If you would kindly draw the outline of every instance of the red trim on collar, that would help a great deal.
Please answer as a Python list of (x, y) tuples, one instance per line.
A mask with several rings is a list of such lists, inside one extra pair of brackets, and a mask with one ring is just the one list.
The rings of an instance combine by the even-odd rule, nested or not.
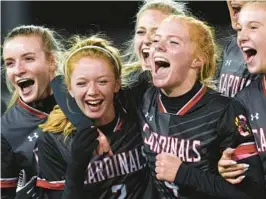
[[(176, 114), (177, 115), (183, 116), (185, 114), (202, 98), (206, 92), (207, 90), (206, 86), (202, 85), (201, 89), (194, 95), (194, 97), (189, 100)], [(161, 100), (161, 95), (159, 95), (158, 98), (158, 106), (160, 111), (164, 113), (167, 113), (167, 111), (164, 106)]]
[(113, 132), (119, 131), (121, 128), (123, 123), (123, 119), (122, 121), (119, 115), (119, 117), (115, 127), (114, 128)]
[(31, 107), (24, 102), (19, 98), (18, 101), (18, 105), (19, 105), (27, 111), (42, 119), (47, 118), (48, 116), (48, 114), (40, 111)]

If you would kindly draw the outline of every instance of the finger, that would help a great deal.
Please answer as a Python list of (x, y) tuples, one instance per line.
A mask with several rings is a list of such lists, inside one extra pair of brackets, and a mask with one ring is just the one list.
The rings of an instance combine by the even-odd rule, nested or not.
[(227, 172), (220, 174), (225, 178), (233, 178), (238, 176), (246, 172), (248, 169), (243, 169), (245, 170), (239, 170), (228, 172)]
[(239, 177), (235, 179), (231, 179), (230, 177), (230, 179), (226, 179), (229, 183), (234, 184), (238, 184), (242, 182), (245, 177), (246, 176), (239, 176)]
[(109, 156), (113, 156), (113, 153), (111, 148), (108, 152)]
[(237, 165), (233, 165), (229, 167), (225, 167), (224, 170), (224, 172), (228, 172), (240, 170), (245, 170), (249, 168), (249, 165), (247, 164), (235, 164)]
[(156, 161), (155, 164), (156, 167), (162, 166), (160, 164), (160, 161)]
[(231, 159), (232, 154), (233, 154), (235, 149), (229, 148), (228, 148), (224, 151), (223, 152), (221, 160), (222, 159)]
[(225, 167), (229, 167), (237, 164), (238, 163), (232, 160), (226, 159), (222, 159), (218, 162), (218, 166)]

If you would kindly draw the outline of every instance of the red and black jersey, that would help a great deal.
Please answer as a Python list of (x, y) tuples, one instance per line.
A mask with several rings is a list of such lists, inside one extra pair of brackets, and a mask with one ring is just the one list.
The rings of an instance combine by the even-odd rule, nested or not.
[(223, 57), (219, 79), (219, 86), (218, 91), (224, 95), (232, 97), (243, 88), (249, 85), (252, 80), (256, 79), (258, 75), (254, 75), (250, 74), (244, 61), (242, 53), (237, 44), (237, 40), (235, 36), (233, 36), (232, 40), (226, 45), (223, 51)]
[(236, 99), (238, 100), (246, 107), (248, 114), (249, 119), (255, 139), (258, 151), (263, 162), (265, 179), (266, 181), (266, 122), (265, 124), (266, 118), (266, 93), (265, 76), (263, 76), (258, 79), (254, 81), (246, 88), (236, 95)]
[[(150, 176), (145, 157), (143, 155), (143, 143), (139, 128), (135, 122), (128, 119), (128, 114), (124, 113), (116, 117), (116, 118), (111, 124), (107, 124), (108, 128), (104, 127), (99, 127), (109, 139), (114, 155), (110, 157), (109, 155), (95, 156), (90, 162), (86, 171), (84, 184), (85, 188), (85, 194), (84, 199), (89, 198), (111, 198), (126, 198), (137, 199), (146, 198), (154, 198), (149, 189), (149, 197), (145, 196), (150, 180)], [(62, 134), (45, 132), (38, 138), (38, 153), (40, 172), (40, 178), (38, 179), (37, 186), (45, 188), (49, 198), (60, 198), (64, 188), (65, 178), (67, 166), (71, 158), (71, 146), (74, 134), (66, 139)]]
[[(255, 145), (254, 138), (247, 120), (245, 109), (235, 100), (222, 96), (218, 93), (207, 88), (203, 84), (197, 92), (177, 113), (168, 113), (161, 98), (161, 93), (159, 89), (152, 87), (147, 90), (144, 95), (140, 104), (139, 111), (140, 122), (142, 126), (145, 152), (155, 185), (159, 192), (160, 198), (180, 198), (184, 199), (205, 198), (261, 198), (258, 194), (262, 194), (263, 180), (261, 176), (261, 164)], [(238, 187), (230, 184), (217, 174), (217, 164), (223, 150), (229, 147), (237, 148), (233, 159), (250, 164), (247, 181)], [(171, 183), (163, 181), (157, 180), (155, 170), (155, 163), (156, 155), (162, 152), (167, 152), (175, 155), (180, 158), (183, 162), (177, 174), (175, 183)]]
[[(1, 121), (1, 158), (2, 156), (1, 165), (1, 186), (2, 198), (14, 198), (15, 192), (20, 171), (24, 169), (27, 179), (23, 179), (27, 182), (33, 175), (36, 175), (36, 170), (34, 160), (34, 155), (33, 151), (35, 146), (36, 140), (38, 137), (38, 125), (42, 123), (47, 119), (48, 113), (39, 110), (30, 106), (19, 99), (15, 105), (6, 113), (2, 116)], [(41, 102), (44, 103), (49, 103), (45, 105), (46, 109), (44, 110), (51, 110), (55, 103), (53, 96), (51, 96)], [(50, 107), (49, 109), (46, 107)]]

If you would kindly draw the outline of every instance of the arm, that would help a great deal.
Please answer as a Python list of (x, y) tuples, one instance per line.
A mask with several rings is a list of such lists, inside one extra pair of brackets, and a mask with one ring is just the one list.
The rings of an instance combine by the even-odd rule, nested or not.
[(15, 155), (13, 152), (12, 148), (9, 144), (8, 142), (3, 135), (2, 133), (1, 136), (1, 198), (6, 199), (11, 199), (15, 197), (16, 193), (17, 182), (19, 173), (19, 168), (15, 160)]
[(61, 74), (60, 76), (56, 76), (51, 82), (50, 84), (54, 93), (54, 96), (58, 105), (73, 125), (77, 127), (77, 130), (80, 130), (85, 129), (93, 125), (93, 121), (84, 115), (82, 111), (79, 108), (75, 101), (69, 93), (64, 83), (64, 78)]
[(55, 141), (55, 139), (59, 139), (52, 136), (54, 135), (48, 135), (51, 133), (40, 133), (40, 135), (37, 142), (38, 150), (39, 177), (37, 181), (37, 187), (40, 187), (47, 195), (49, 199), (56, 199), (61, 198), (65, 184), (65, 178), (66, 168), (67, 163), (62, 156), (59, 149), (58, 148), (58, 142)]
[[(225, 198), (252, 198), (254, 199), (263, 198), (264, 194), (263, 185), (264, 187), (264, 182), (262, 168), (259, 156), (258, 156), (254, 142), (254, 138), (251, 131), (247, 132), (245, 131), (240, 133), (235, 121), (236, 116), (246, 114), (240, 104), (233, 103), (223, 116), (221, 121), (219, 121), (220, 127), (219, 126), (220, 139), (222, 139), (221, 148), (223, 150), (228, 147), (236, 147), (234, 154), (237, 162), (249, 165), (249, 169), (242, 183), (238, 185), (233, 185), (225, 181), (221, 176), (207, 172), (201, 171), (201, 170), (185, 164), (179, 158), (166, 154), (160, 154), (156, 161), (157, 177), (160, 179), (174, 182), (178, 185), (187, 186), (210, 195)], [(249, 145), (248, 150), (244, 150), (243, 146), (246, 146)]]

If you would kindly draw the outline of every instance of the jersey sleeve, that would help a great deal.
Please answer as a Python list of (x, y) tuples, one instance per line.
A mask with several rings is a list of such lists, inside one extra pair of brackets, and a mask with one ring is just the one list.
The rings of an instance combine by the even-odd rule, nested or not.
[(54, 96), (58, 105), (67, 117), (72, 124), (79, 130), (85, 129), (93, 125), (94, 124), (92, 120), (85, 116), (76, 103), (74, 99), (69, 93), (64, 83), (64, 76), (60, 75), (54, 78), (50, 83), (53, 91), (54, 91)]
[(1, 135), (1, 198), (6, 199), (10, 199), (15, 197), (16, 193), (17, 182), (19, 174), (19, 168), (18, 164), (16, 164), (15, 154), (13, 152), (12, 148), (2, 133)]
[(58, 148), (58, 144), (53, 140), (55, 139), (51, 133), (44, 133), (42, 132), (39, 137), (38, 142), (38, 157), (39, 171), (37, 183), (37, 187), (39, 187), (43, 189), (46, 195), (48, 195), (48, 198), (51, 199), (61, 198), (65, 184), (65, 175), (67, 164), (64, 160), (59, 149)]
[(233, 156), (236, 161), (240, 163), (244, 163), (249, 165), (249, 168), (245, 175), (243, 182), (237, 185), (233, 185), (225, 181), (222, 177), (217, 174), (213, 174), (208, 172), (204, 172), (198, 169), (182, 163), (180, 168), (177, 173), (175, 181), (178, 185), (192, 186), (198, 190), (216, 197), (233, 198), (249, 198), (251, 199), (264, 198), (264, 183), (262, 165), (256, 149), (253, 135), (249, 123), (246, 119), (246, 115), (245, 110), (241, 104), (233, 100), (222, 116), (219, 122), (218, 132), (219, 134), (221, 152), (228, 147), (235, 148), (235, 151)]

